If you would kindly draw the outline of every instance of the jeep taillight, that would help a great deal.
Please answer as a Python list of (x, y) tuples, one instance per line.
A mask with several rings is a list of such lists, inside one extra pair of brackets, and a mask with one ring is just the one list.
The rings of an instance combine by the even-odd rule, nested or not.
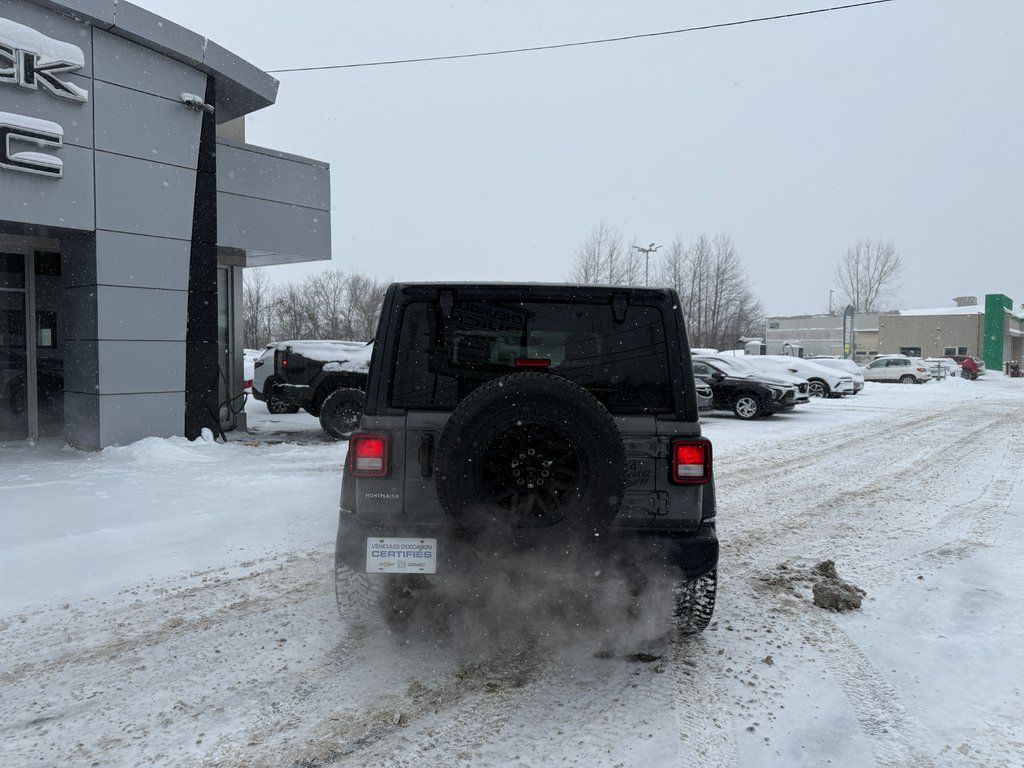
[(389, 440), (386, 435), (366, 434), (353, 434), (349, 441), (349, 470), (352, 475), (358, 477), (383, 477), (388, 474), (389, 446)]
[(276, 373), (284, 370), (287, 368), (287, 350), (275, 350), (274, 355), (274, 369)]
[(670, 481), (679, 484), (702, 484), (710, 481), (712, 470), (712, 454), (711, 443), (705, 439), (682, 441), (673, 441), (671, 445), (671, 452)]

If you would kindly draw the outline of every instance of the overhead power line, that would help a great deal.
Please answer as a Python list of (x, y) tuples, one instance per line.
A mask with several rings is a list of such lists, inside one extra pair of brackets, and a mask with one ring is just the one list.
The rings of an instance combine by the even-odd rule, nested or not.
[(858, 8), (892, 2), (895, 0), (866, 0), (868, 1), (796, 12), (663, 31), (565, 43), (429, 57), (424, 57), (367, 62), (267, 70), (268, 74), (275, 74), (357, 68), (464, 59), (543, 51), (612, 43), (682, 34), (800, 17)]

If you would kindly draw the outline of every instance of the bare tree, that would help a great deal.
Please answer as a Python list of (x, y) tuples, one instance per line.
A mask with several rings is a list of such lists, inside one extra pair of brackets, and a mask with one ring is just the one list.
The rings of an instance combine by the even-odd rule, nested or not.
[(594, 227), (588, 237), (577, 248), (574, 264), (567, 278), (573, 282), (587, 284), (637, 285), (643, 282), (643, 262), (631, 247), (626, 247), (622, 235), (617, 229), (609, 227), (602, 222)]
[(325, 270), (308, 276), (300, 283), (290, 283), (271, 288), (267, 275), (258, 269), (246, 272), (243, 306), (246, 344), (258, 347), (271, 341), (290, 339), (330, 339), (369, 340), (374, 337), (387, 283), (356, 273), (347, 274), (341, 270)]
[(260, 349), (273, 339), (274, 291), (267, 273), (261, 268), (252, 268), (243, 271), (243, 296), (242, 305), (244, 346), (251, 349)]
[(749, 284), (745, 269), (730, 237), (721, 233), (712, 238), (702, 234), (685, 247), (678, 237), (667, 249), (657, 272), (657, 279), (660, 284), (674, 288), (679, 294), (691, 344), (696, 347), (731, 348), (741, 336), (749, 335), (760, 326), (763, 310)]
[(376, 332), (385, 292), (389, 283), (369, 278), (362, 274), (351, 275), (348, 283), (347, 320), (348, 334), (345, 338), (356, 340), (371, 340)]
[(892, 241), (862, 239), (848, 249), (837, 265), (834, 283), (842, 297), (859, 312), (879, 311), (881, 298), (897, 287), (899, 277), (903, 268), (902, 259)]

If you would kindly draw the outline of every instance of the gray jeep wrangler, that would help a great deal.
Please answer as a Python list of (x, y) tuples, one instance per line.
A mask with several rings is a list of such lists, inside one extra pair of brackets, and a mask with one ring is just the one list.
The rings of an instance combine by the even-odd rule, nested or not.
[(408, 625), (443, 584), (449, 595), (525, 564), (544, 574), (567, 568), (581, 574), (624, 573), (634, 600), (641, 602), (654, 577), (672, 583), (675, 628), (686, 635), (706, 628), (714, 608), (719, 553), (711, 443), (701, 435), (689, 347), (676, 292), (652, 288), (531, 284), (392, 284), (386, 293), (368, 376), (360, 427), (351, 433), (342, 486), (335, 569), (338, 606), (344, 618), (363, 621), (382, 616), (394, 626)]

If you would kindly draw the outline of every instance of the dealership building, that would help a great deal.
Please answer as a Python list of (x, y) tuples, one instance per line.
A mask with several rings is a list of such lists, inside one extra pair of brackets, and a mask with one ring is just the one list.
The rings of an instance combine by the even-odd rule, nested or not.
[[(959, 296), (947, 307), (896, 310), (870, 313), (854, 313), (852, 319), (852, 357), (861, 362), (867, 362), (881, 354), (901, 353), (920, 357), (945, 357), (953, 355), (972, 355), (984, 359), (988, 370), (1003, 370), (1007, 363), (1024, 363), (1024, 305), (1017, 305), (1005, 294), (987, 294), (981, 303), (976, 296)], [(841, 313), (767, 318), (766, 327), (767, 352), (774, 354), (823, 355), (844, 356), (844, 317)]]
[(198, 435), (203, 428), (242, 428), (241, 278), (242, 268), (330, 258), (329, 167), (324, 163), (244, 143), (244, 115), (274, 104), (278, 83), (274, 78), (208, 39), (122, 0), (5, 0), (0, 9), (0, 442), (63, 436), (72, 446), (92, 450), (149, 436)]

